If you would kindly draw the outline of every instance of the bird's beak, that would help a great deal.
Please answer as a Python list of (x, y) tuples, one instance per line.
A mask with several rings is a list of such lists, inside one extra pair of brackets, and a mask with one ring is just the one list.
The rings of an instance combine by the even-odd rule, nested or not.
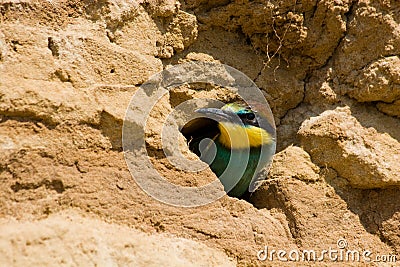
[(201, 109), (197, 109), (196, 112), (202, 114), (206, 115), (206, 117), (216, 121), (219, 122), (225, 122), (240, 123), (241, 121), (238, 116), (234, 113), (225, 111), (217, 108), (199, 108)]

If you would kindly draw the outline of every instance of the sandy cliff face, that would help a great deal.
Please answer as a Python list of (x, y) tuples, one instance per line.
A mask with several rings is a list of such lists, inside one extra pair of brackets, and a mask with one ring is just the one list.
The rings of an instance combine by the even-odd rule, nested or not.
[[(0, 265), (41, 264), (112, 265), (158, 265), (168, 258), (168, 265), (189, 266), (258, 265), (257, 251), (264, 248), (292, 250), (336, 248), (338, 239), (345, 239), (352, 250), (370, 250), (375, 254), (400, 254), (400, 58), (400, 4), (396, 1), (306, 1), (220, 1), (190, 0), (180, 2), (111, 0), (95, 1), (47, 1), (12, 0), (0, 2), (0, 220)], [(190, 60), (220, 62), (242, 71), (256, 83), (270, 103), (277, 124), (278, 150), (269, 173), (269, 179), (246, 201), (225, 196), (216, 202), (198, 208), (182, 208), (163, 204), (144, 193), (133, 179), (127, 168), (122, 151), (121, 132), (126, 108), (131, 97), (150, 76), (172, 65)], [(147, 131), (149, 156), (157, 169), (169, 180), (181, 185), (199, 186), (216, 178), (210, 170), (194, 174), (181, 172), (162, 156), (159, 133), (167, 112), (183, 101), (198, 97), (208, 97), (229, 102), (233, 97), (221, 87), (194, 86), (173, 90), (154, 107)], [(194, 157), (183, 144), (186, 156)]]

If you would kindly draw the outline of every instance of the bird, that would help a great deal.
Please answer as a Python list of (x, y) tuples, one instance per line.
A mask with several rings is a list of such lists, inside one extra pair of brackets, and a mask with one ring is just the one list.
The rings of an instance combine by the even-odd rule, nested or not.
[(206, 117), (200, 117), (191, 121), (184, 126), (181, 131), (188, 141), (189, 149), (199, 156), (202, 161), (206, 162), (219, 179), (224, 187), (225, 190), (229, 196), (239, 198), (248, 192), (253, 192), (257, 186), (265, 177), (256, 177), (264, 167), (268, 165), (275, 151), (276, 141), (276, 132), (273, 118), (270, 109), (256, 102), (250, 104), (242, 101), (225, 104), (222, 108), (200, 108), (195, 112)]

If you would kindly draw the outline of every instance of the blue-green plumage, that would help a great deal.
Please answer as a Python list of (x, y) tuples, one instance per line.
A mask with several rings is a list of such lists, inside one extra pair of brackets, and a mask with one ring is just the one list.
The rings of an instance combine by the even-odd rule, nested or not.
[[(249, 152), (242, 149), (231, 150), (223, 146), (220, 142), (216, 141), (215, 143), (217, 151), (214, 159), (210, 165), (211, 170), (218, 176), (224, 186), (225, 191), (229, 193), (230, 196), (239, 197), (246, 193), (255, 172), (260, 156), (260, 148), (251, 148)], [(226, 169), (231, 159), (232, 156), (232, 165), (229, 170)], [(208, 163), (210, 162), (204, 158), (208, 155), (202, 155), (201, 159)], [(241, 177), (240, 175), (239, 174), (244, 171)]]

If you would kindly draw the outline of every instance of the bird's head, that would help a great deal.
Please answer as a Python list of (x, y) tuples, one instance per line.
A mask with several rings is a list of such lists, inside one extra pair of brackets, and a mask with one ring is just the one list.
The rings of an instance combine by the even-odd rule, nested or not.
[(222, 145), (230, 149), (239, 149), (256, 147), (260, 147), (266, 145), (270, 145), (275, 140), (275, 130), (273, 120), (266, 108), (261, 105), (254, 103), (249, 105), (236, 102), (227, 104), (220, 109), (214, 108), (206, 108), (198, 109), (197, 112), (203, 114), (217, 122), (217, 127), (219, 131), (218, 140)]

